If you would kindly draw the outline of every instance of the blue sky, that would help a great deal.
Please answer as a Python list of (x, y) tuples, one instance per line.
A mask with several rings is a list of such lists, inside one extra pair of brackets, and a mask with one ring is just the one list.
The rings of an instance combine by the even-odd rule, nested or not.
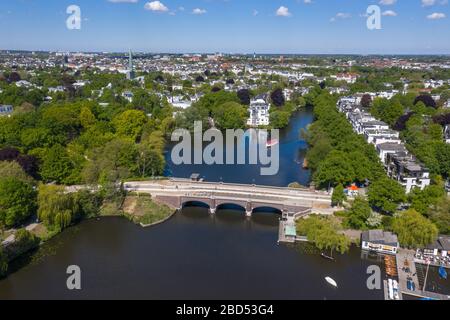
[[(450, 6), (447, 0), (188, 0), (162, 0), (158, 1), (130, 0), (1, 0), (0, 5), (0, 49), (54, 50), (73, 51), (125, 51), (131, 47), (134, 51), (161, 52), (293, 53), (333, 53), (450, 54)], [(383, 13), (381, 30), (367, 30), (365, 15), (368, 5), (378, 4)], [(73, 3), (81, 8), (81, 30), (67, 30), (66, 25), (66, 8)]]

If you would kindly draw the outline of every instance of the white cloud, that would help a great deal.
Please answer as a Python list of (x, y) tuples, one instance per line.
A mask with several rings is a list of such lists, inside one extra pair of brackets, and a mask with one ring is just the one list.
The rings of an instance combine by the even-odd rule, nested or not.
[(168, 7), (165, 6), (162, 2), (158, 1), (155, 1), (151, 2), (147, 2), (144, 6), (145, 9), (148, 10), (156, 12), (165, 12), (169, 11)]
[(334, 22), (339, 19), (347, 19), (351, 18), (351, 14), (349, 13), (344, 13), (340, 12), (342, 13), (337, 13), (335, 16), (330, 19), (330, 22)]
[(396, 0), (381, 0), (379, 3), (382, 5), (393, 5), (398, 1)]
[(291, 16), (292, 14), (290, 13), (288, 8), (283, 6), (281, 6), (281, 7), (277, 9), (276, 14), (276, 16), (287, 17)]
[(207, 13), (208, 12), (204, 9), (196, 8), (192, 11), (193, 14), (198, 15), (202, 15)]
[(385, 11), (381, 14), (384, 16), (394, 17), (398, 15), (397, 14), (395, 11), (391, 10), (386, 10), (388, 11)]
[(424, 7), (431, 6), (435, 5), (436, 1), (437, 0), (422, 0), (422, 6)]
[(446, 18), (446, 15), (443, 13), (433, 13), (427, 16), (427, 18), (431, 20), (437, 20)]

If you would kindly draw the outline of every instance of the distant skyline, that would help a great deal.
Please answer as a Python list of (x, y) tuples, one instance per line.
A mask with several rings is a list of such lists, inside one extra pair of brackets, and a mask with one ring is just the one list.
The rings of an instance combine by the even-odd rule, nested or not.
[[(269, 1), (253, 0), (167, 0), (155, 1), (133, 0), (9, 0), (0, 2), (0, 50), (15, 50), (125, 52), (130, 48), (136, 52), (196, 53), (221, 52), (225, 53), (296, 54), (450, 54), (450, 12), (448, 0), (273, 0)], [(378, 5), (381, 10), (382, 30), (369, 30), (366, 25), (367, 16), (366, 12), (368, 5)], [(72, 4), (81, 8), (81, 30), (69, 30), (66, 26), (67, 15), (66, 10)]]

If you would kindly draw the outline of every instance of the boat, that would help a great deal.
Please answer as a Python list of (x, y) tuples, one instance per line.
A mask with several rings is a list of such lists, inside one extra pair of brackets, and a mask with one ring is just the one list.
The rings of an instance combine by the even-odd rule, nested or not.
[(306, 157), (303, 162), (303, 166), (302, 164), (303, 169), (308, 169), (308, 161)]
[(279, 140), (277, 139), (271, 139), (267, 141), (266, 146), (267, 147), (271, 147), (275, 146), (279, 144)]
[(389, 298), (390, 300), (394, 300), (394, 296), (393, 281), (392, 279), (388, 279), (388, 290), (389, 294), (388, 292)]
[(326, 277), (325, 280), (331, 285), (337, 288), (338, 286), (335, 280), (334, 280), (330, 277)]
[(329, 256), (324, 253), (322, 253), (321, 256), (326, 259), (334, 261), (335, 259), (333, 257)]
[(398, 283), (395, 279), (393, 282), (393, 286), (394, 290), (397, 290), (397, 292), (399, 288)]
[(448, 275), (447, 272), (443, 266), (442, 265), (439, 269), (439, 275), (442, 279), (447, 280)]
[(412, 283), (409, 279), (407, 282), (407, 288), (409, 291), (413, 291), (412, 288), (413, 290), (412, 286)]

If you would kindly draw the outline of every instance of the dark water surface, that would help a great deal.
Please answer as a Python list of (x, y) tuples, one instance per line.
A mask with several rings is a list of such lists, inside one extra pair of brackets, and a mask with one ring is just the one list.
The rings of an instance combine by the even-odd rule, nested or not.
[(261, 166), (257, 165), (186, 165), (179, 166), (172, 164), (170, 148), (174, 145), (170, 145), (166, 154), (166, 175), (181, 178), (189, 178), (192, 173), (199, 173), (206, 181), (213, 182), (218, 182), (252, 184), (285, 187), (294, 182), (298, 182), (304, 185), (308, 185), (310, 181), (310, 172), (302, 168), (307, 149), (307, 143), (299, 137), (302, 129), (306, 129), (309, 124), (313, 122), (314, 118), (311, 108), (307, 108), (296, 113), (291, 120), (289, 126), (285, 129), (280, 131), (279, 160), (279, 171), (277, 175), (271, 176), (261, 176), (260, 172)]
[[(54, 238), (41, 249), (44, 256), (0, 282), (0, 299), (30, 298), (37, 299), (69, 299), (73, 298), (104, 299), (309, 299), (383, 299), (382, 291), (369, 291), (366, 287), (366, 268), (371, 262), (360, 259), (360, 250), (355, 248), (347, 255), (339, 257), (335, 263), (322, 259), (315, 250), (306, 245), (291, 247), (277, 246), (277, 230), (278, 218), (277, 214), (257, 213), (249, 221), (241, 211), (222, 210), (214, 217), (210, 216), (205, 208), (185, 208), (183, 212), (178, 214), (169, 222), (150, 229), (144, 229), (121, 218), (109, 218), (84, 222)], [(66, 285), (66, 268), (70, 265), (79, 265), (82, 273), (82, 291), (68, 291)], [(325, 276), (330, 276), (337, 281), (339, 288), (335, 289), (326, 283)]]

